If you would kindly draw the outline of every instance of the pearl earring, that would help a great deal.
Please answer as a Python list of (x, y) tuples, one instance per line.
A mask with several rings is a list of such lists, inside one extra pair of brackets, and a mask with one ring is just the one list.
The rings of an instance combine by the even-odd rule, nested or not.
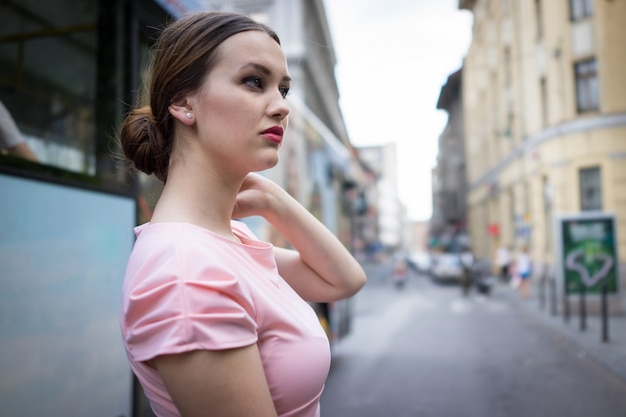
[(188, 119), (192, 119), (193, 118), (193, 114), (191, 112), (187, 112), (186, 115), (186, 116)]

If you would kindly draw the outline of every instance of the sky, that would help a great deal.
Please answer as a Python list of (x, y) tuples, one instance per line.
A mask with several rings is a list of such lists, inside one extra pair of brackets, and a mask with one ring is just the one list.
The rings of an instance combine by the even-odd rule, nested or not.
[(471, 41), (472, 15), (468, 10), (458, 10), (458, 0), (324, 0), (337, 60), (336, 76), (340, 95), (340, 105), (351, 142), (355, 146), (382, 145), (395, 142), (397, 152), (398, 197), (407, 208), (410, 219), (417, 221), (428, 220), (432, 213), (431, 170), (436, 164), (438, 138), (447, 123), (447, 112), (435, 109), (439, 94), (449, 75), (459, 69)]

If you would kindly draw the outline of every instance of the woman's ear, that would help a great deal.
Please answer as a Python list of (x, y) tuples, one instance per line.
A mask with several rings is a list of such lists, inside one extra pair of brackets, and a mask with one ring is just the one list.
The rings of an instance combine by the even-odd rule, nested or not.
[(168, 109), (171, 115), (178, 120), (184, 124), (190, 126), (195, 123), (195, 116), (191, 107), (186, 100), (184, 100), (179, 103), (175, 102), (172, 102)]

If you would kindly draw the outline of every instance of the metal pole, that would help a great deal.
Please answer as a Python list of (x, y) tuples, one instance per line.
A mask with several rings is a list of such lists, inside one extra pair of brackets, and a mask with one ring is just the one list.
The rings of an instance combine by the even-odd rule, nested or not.
[(579, 299), (580, 303), (579, 307), (580, 311), (580, 330), (582, 331), (586, 330), (586, 306), (585, 293), (586, 291), (585, 286), (581, 281), (580, 288), (580, 297)]
[(564, 309), (564, 321), (569, 324), (570, 314), (570, 309), (569, 298), (567, 290), (567, 285), (564, 285), (563, 297)]
[(557, 299), (556, 284), (556, 280), (554, 276), (551, 276), (550, 278), (551, 308), (551, 313), (553, 316), (557, 315)]
[(602, 342), (609, 342), (608, 315), (608, 285), (605, 281), (602, 286), (601, 299), (602, 324)]
[(542, 311), (546, 306), (546, 278), (547, 274), (545, 268), (541, 274), (541, 278), (539, 281), (539, 307)]

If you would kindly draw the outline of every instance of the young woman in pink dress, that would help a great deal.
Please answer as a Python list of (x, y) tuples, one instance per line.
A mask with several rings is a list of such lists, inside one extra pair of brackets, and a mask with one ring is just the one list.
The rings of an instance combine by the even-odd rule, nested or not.
[[(150, 221), (136, 228), (137, 240), (128, 264), (123, 289), (121, 328), (130, 366), (138, 378), (157, 416), (315, 417), (320, 415), (319, 401), (331, 362), (328, 340), (308, 302), (329, 302), (354, 295), (366, 282), (364, 271), (335, 236), (284, 190), (258, 173), (277, 165), (289, 113), (286, 98), (291, 82), (286, 61), (277, 35), (269, 28), (239, 14), (204, 12), (182, 18), (164, 29), (155, 46), (148, 106), (134, 109), (123, 122), (119, 138), (125, 154), (137, 169), (160, 178), (165, 184)], [(294, 249), (279, 248), (258, 240), (239, 219), (251, 216), (262, 216), (291, 243)]]

